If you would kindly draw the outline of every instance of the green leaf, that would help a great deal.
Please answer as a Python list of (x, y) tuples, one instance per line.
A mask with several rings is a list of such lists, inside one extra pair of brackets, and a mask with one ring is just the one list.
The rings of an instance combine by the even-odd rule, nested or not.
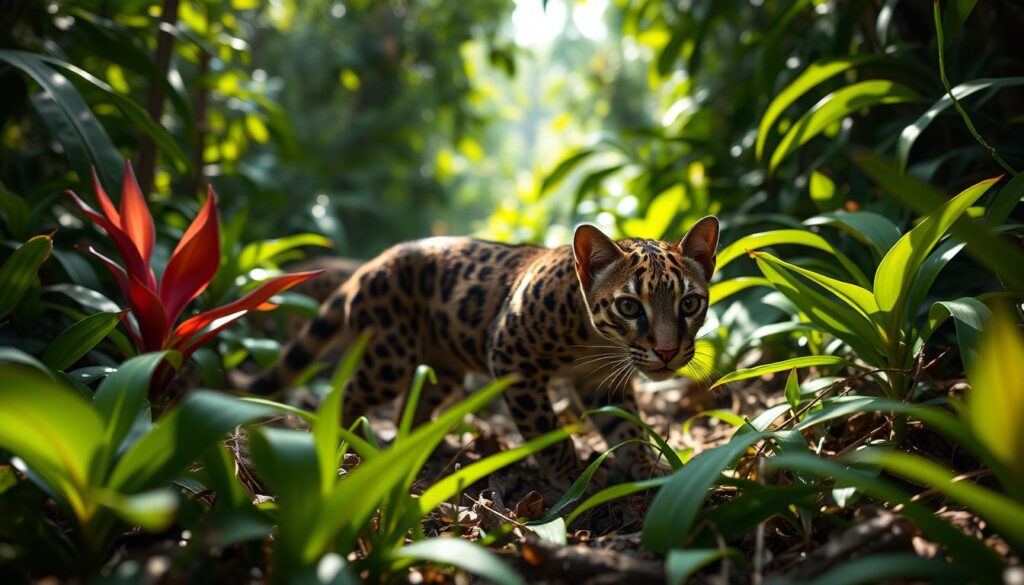
[(678, 455), (658, 433), (645, 422), (634, 414), (616, 406), (609, 405), (595, 409), (585, 411), (582, 415), (584, 418), (598, 414), (610, 414), (624, 419), (640, 427), (657, 445), (662, 454), (670, 465), (674, 471), (682, 468), (683, 464)]
[(654, 197), (648, 206), (644, 218), (640, 219), (631, 218), (624, 221), (624, 231), (631, 237), (653, 239), (663, 239), (667, 231), (681, 210), (685, 209), (687, 205), (686, 191), (682, 183), (673, 186)]
[(565, 521), (561, 517), (557, 517), (552, 520), (542, 523), (530, 523), (527, 528), (532, 531), (542, 540), (563, 546), (567, 544), (566, 527)]
[(409, 434), (418, 404), (424, 383), (428, 380), (433, 384), (437, 384), (437, 378), (433, 369), (425, 365), (421, 365), (417, 367), (411, 389), (409, 390), (403, 410), (395, 440), (403, 439)]
[(809, 184), (809, 193), (812, 200), (817, 208), (824, 211), (835, 209), (841, 206), (843, 202), (841, 197), (837, 196), (835, 184), (830, 177), (814, 169), (810, 177)]
[(720, 271), (728, 264), (738, 257), (747, 255), (748, 251), (776, 245), (799, 245), (827, 252), (833, 255), (854, 279), (854, 281), (862, 286), (869, 286), (870, 282), (856, 264), (822, 237), (809, 231), (797, 229), (782, 229), (748, 235), (737, 240), (720, 251), (717, 256), (716, 270)]
[[(542, 450), (551, 445), (567, 439), (572, 433), (581, 431), (581, 427), (566, 427), (545, 434), (529, 441), (521, 446), (492, 455), (464, 467), (446, 476), (432, 485), (418, 498), (416, 507), (418, 513), (415, 519), (417, 521), (430, 512), (443, 502), (448, 501), (468, 486), (499, 470)], [(548, 515), (554, 515), (549, 511)]]
[(650, 489), (659, 488), (668, 483), (675, 476), (664, 476), (646, 480), (626, 482), (605, 488), (591, 496), (572, 511), (566, 519), (566, 524), (571, 525), (573, 521), (585, 512), (599, 505), (631, 494)]
[(45, 64), (41, 56), (29, 52), (8, 50), (0, 50), (0, 60), (20, 70), (27, 75), (43, 89), (45, 95), (33, 100), (33, 104), (55, 139), (63, 146), (73, 168), (83, 181), (90, 176), (91, 168), (95, 168), (103, 185), (120, 185), (123, 160), (104, 129), (78, 92), (66, 77)]
[(239, 254), (238, 265), (238, 273), (243, 274), (255, 268), (260, 267), (267, 263), (274, 263), (276, 258), (284, 253), (297, 248), (307, 246), (316, 246), (326, 248), (334, 247), (332, 241), (322, 235), (310, 233), (305, 233), (281, 238), (257, 241), (246, 245)]
[(725, 423), (737, 428), (747, 423), (744, 418), (730, 411), (719, 409), (713, 409), (700, 412), (692, 416), (685, 421), (681, 429), (683, 434), (689, 436), (691, 427), (696, 420), (700, 418), (716, 418)]
[(756, 258), (758, 267), (774, 286), (795, 304), (804, 315), (814, 323), (845, 342), (865, 360), (874, 365), (879, 366), (886, 363), (885, 357), (889, 348), (881, 336), (876, 325), (848, 306), (835, 301), (816, 290), (797, 276), (794, 272), (778, 264), (767, 260), (764, 253), (757, 253)]
[(99, 501), (129, 525), (138, 526), (150, 532), (160, 532), (167, 529), (173, 522), (178, 506), (178, 499), (175, 493), (168, 489), (158, 489), (134, 495), (125, 495), (104, 490), (99, 492)]
[(1024, 196), (1024, 172), (1011, 179), (991, 201), (986, 219), (986, 224), (990, 227), (997, 227), (1005, 223), (1007, 219), (1014, 209)]
[(274, 410), (266, 406), (246, 402), (217, 392), (198, 390), (190, 393), (175, 407), (158, 420), (150, 431), (132, 445), (116, 464), (108, 481), (108, 486), (123, 492), (133, 492), (156, 487), (180, 471), (208, 447), (218, 441), (228, 432), (236, 427), (273, 414)]
[(712, 384), (711, 388), (740, 380), (758, 377), (771, 373), (813, 366), (838, 366), (851, 367), (855, 365), (838, 356), (825, 355), (807, 356), (794, 358), (735, 371), (724, 376)]
[(769, 172), (773, 171), (786, 157), (823, 131), (830, 125), (855, 112), (879, 105), (913, 102), (923, 99), (917, 93), (905, 86), (896, 82), (880, 79), (875, 79), (856, 83), (838, 90), (824, 97), (799, 119), (785, 135), (772, 155), (769, 165)]
[(711, 284), (708, 295), (711, 303), (719, 302), (731, 296), (749, 288), (759, 286), (766, 286), (770, 288), (771, 284), (767, 279), (760, 277), (741, 276)]
[(796, 412), (801, 401), (799, 380), (798, 378), (797, 371), (794, 367), (790, 372), (786, 384), (784, 393), (787, 402), (794, 413)]
[(417, 542), (395, 551), (394, 555), (396, 559), (411, 559), (455, 566), (487, 581), (505, 585), (523, 585), (524, 581), (503, 562), (483, 547), (458, 538), (438, 537)]
[(759, 124), (755, 148), (756, 155), (758, 160), (762, 159), (766, 142), (771, 129), (781, 114), (794, 102), (810, 90), (824, 81), (852, 68), (871, 61), (878, 57), (871, 55), (851, 55), (832, 60), (814, 63), (808, 66), (806, 70), (773, 99), (767, 108)]
[(997, 179), (988, 179), (967, 189), (928, 215), (915, 227), (904, 235), (889, 251), (878, 266), (874, 279), (874, 294), (887, 325), (890, 337), (897, 338), (904, 321), (904, 303), (913, 279), (931, 251), (958, 218), (994, 184)]
[(967, 371), (973, 386), (966, 398), (966, 418), (974, 434), (990, 453), (1008, 468), (1017, 482), (1018, 495), (1024, 491), (1024, 425), (1020, 425), (1020, 417), (1024, 409), (1024, 338), (1015, 319), (1005, 312), (997, 312), (989, 322), (988, 331), (983, 335), (977, 357)]
[(69, 284), (63, 283), (61, 284), (50, 285), (43, 288), (44, 292), (57, 292), (65, 295), (80, 305), (83, 309), (87, 309), (96, 312), (119, 312), (121, 307), (102, 294), (98, 292), (77, 284)]
[(727, 557), (732, 557), (738, 560), (744, 559), (737, 550), (732, 548), (722, 549), (700, 549), (672, 550), (667, 553), (665, 567), (667, 585), (682, 585), (697, 571), (715, 561)]
[(0, 270), (0, 320), (13, 311), (25, 293), (36, 279), (36, 274), (42, 264), (50, 255), (52, 248), (52, 240), (49, 236), (44, 235), (31, 238), (17, 249), (4, 263)]
[(43, 373), (22, 365), (1, 364), (0, 369), (0, 434), (0, 447), (21, 458), (49, 487), (62, 496), (79, 518), (86, 514), (83, 493), (98, 480), (93, 465), (102, 446), (103, 426), (100, 419), (81, 395)]
[(543, 180), (540, 187), (539, 193), (543, 194), (560, 184), (565, 177), (580, 164), (596, 152), (594, 149), (585, 149), (577, 152), (564, 158)]
[(104, 339), (110, 331), (114, 329), (121, 320), (123, 313), (95, 313), (71, 325), (49, 344), (42, 357), (42, 361), (49, 367), (58, 370), (64, 370), (75, 363), (90, 351)]
[[(896, 149), (898, 165), (901, 172), (906, 170), (911, 149), (918, 138), (934, 119), (953, 104), (953, 100), (947, 92), (938, 100), (912, 124), (904, 128), (899, 137)], [(1010, 77), (1008, 78), (991, 78), (979, 79), (959, 84), (951, 90), (958, 101), (983, 89), (1010, 87), (1024, 85), (1024, 77)], [(956, 4), (954, 0), (946, 6)]]
[(877, 334), (864, 340), (883, 348), (887, 342), (886, 336), (879, 317), (879, 310), (874, 296), (872, 292), (856, 285), (841, 281), (795, 265), (784, 261), (764, 252), (755, 252), (755, 258), (760, 268), (764, 262), (770, 264), (781, 271), (788, 271), (802, 276), (836, 296), (850, 307), (856, 310), (869, 326), (873, 326)]
[(952, 583), (970, 582), (976, 578), (967, 566), (954, 565), (937, 558), (925, 558), (909, 553), (877, 553), (844, 561), (817, 576), (811, 583), (823, 585), (865, 585), (879, 583), (904, 582)]
[(166, 359), (180, 366), (180, 353), (166, 351), (140, 355), (121, 364), (114, 373), (109, 374), (98, 388), (93, 399), (93, 408), (103, 420), (105, 426), (104, 443), (108, 462), (118, 450), (122, 441), (131, 429), (140, 410), (144, 407), (152, 376), (160, 364)]
[(842, 212), (827, 213), (812, 217), (804, 221), (805, 225), (811, 226), (820, 225), (834, 225), (847, 232), (863, 243), (871, 245), (879, 260), (900, 239), (901, 233), (898, 227), (886, 217), (875, 213), (862, 211), (854, 212)]
[[(967, 249), (977, 261), (994, 272), (1015, 290), (1024, 290), (1024, 272), (1018, 268), (1024, 264), (1024, 252), (999, 237), (979, 222), (964, 218), (954, 223), (951, 230), (954, 236), (968, 244)], [(908, 175), (901, 174), (889, 163), (866, 151), (859, 151), (854, 156), (855, 161), (861, 169), (883, 188), (920, 214), (927, 215), (939, 213), (942, 207), (953, 203), (928, 184)], [(998, 177), (969, 188), (962, 192), (961, 196), (990, 186)]]
[(977, 574), (975, 578), (981, 581), (1000, 581), (1004, 563), (999, 556), (982, 542), (962, 532), (934, 514), (934, 509), (920, 502), (912, 500), (906, 493), (874, 475), (848, 465), (806, 453), (789, 453), (766, 459), (766, 470), (770, 472), (780, 471), (797, 472), (834, 479), (836, 487), (855, 487), (863, 493), (886, 502), (891, 506), (902, 505), (901, 513), (912, 520), (924, 535), (945, 547), (950, 556), (969, 567), (973, 567)]
[(849, 459), (855, 462), (881, 467), (891, 472), (935, 490), (959, 502), (983, 517), (1004, 537), (1019, 547), (1024, 547), (1024, 504), (967, 480), (955, 481), (955, 474), (944, 467), (923, 457), (893, 450), (883, 449), (863, 449), (851, 453)]
[(40, 60), (55, 68), (71, 74), (86, 82), (103, 93), (110, 102), (119, 109), (128, 121), (144, 134), (152, 139), (162, 153), (174, 166), (179, 173), (187, 174), (191, 171), (188, 159), (172, 135), (159, 124), (153, 120), (145, 110), (129, 97), (121, 94), (116, 91), (103, 81), (84, 70), (76, 66), (56, 58), (45, 56), (37, 56)]
[(333, 488), (338, 476), (338, 468), (337, 453), (339, 445), (339, 429), (342, 420), (343, 398), (344, 388), (358, 366), (370, 338), (369, 333), (363, 333), (351, 346), (333, 374), (331, 381), (331, 389), (319, 407), (312, 431), (319, 471), (321, 494), (326, 497)]
[(764, 437), (763, 433), (749, 433), (733, 437), (729, 443), (703, 452), (695, 457), (682, 469), (674, 474), (664, 488), (660, 490), (651, 503), (643, 524), (642, 541), (645, 548), (663, 554), (674, 548), (680, 547), (689, 534), (695, 520), (708, 495), (709, 490), (718, 480), (723, 470), (734, 463), (736, 459), (752, 445)]
[(18, 364), (30, 367), (45, 375), (51, 379), (56, 381), (56, 377), (53, 374), (47, 367), (34, 357), (17, 348), (11, 347), (0, 347), (0, 366), (7, 363), (12, 364)]
[(927, 341), (938, 326), (950, 316), (954, 318), (961, 358), (966, 371), (973, 371), (982, 330), (991, 317), (991, 311), (979, 300), (969, 297), (964, 297), (951, 301), (940, 301), (933, 304), (930, 310), (928, 321), (921, 335), (922, 341)]
[(21, 197), (0, 187), (0, 216), (2, 216), (6, 224), (8, 231), (12, 237), (23, 239), (30, 227), (32, 219), (32, 210), (26, 202)]
[(959, 34), (965, 22), (974, 8), (977, 0), (947, 0), (942, 18), (942, 25), (944, 42), (947, 48)]

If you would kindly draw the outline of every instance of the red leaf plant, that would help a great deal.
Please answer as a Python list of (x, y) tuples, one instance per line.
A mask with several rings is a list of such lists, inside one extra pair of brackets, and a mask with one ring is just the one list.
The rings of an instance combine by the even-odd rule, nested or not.
[[(177, 350), (184, 360), (220, 331), (251, 310), (271, 310), (276, 306), (268, 302), (272, 296), (324, 271), (321, 270), (289, 274), (269, 279), (238, 300), (187, 318), (175, 328), (175, 324), (188, 304), (204, 291), (216, 274), (220, 263), (219, 227), (215, 192), (210, 185), (205, 203), (176, 246), (159, 281), (151, 265), (155, 236), (154, 222), (130, 164), (126, 163), (119, 211), (102, 188), (94, 169), (92, 182), (102, 213), (87, 204), (71, 190), (66, 191), (78, 208), (109, 235), (122, 260), (121, 265), (88, 245), (87, 251), (105, 264), (113, 274), (135, 320), (123, 320), (139, 352)], [(151, 389), (154, 393), (164, 389), (173, 378), (172, 366), (166, 360), (154, 374)]]

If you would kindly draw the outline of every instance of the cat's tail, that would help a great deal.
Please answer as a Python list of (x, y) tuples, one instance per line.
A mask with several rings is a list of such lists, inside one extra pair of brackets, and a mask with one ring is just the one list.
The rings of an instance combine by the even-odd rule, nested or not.
[(233, 386), (251, 394), (266, 396), (275, 394), (288, 388), (300, 374), (330, 347), (347, 344), (349, 293), (343, 285), (322, 304), (316, 317), (305, 324), (297, 335), (282, 349), (281, 356), (273, 367), (254, 378), (233, 380)]

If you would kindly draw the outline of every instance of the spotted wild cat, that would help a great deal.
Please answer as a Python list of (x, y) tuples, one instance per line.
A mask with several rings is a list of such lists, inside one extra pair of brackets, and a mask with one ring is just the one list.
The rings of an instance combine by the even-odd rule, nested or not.
[[(346, 390), (346, 418), (351, 419), (370, 408), (395, 399), (409, 386), (416, 366), (423, 362), (435, 368), (439, 383), (425, 386), (414, 422), (425, 422), (449, 394), (460, 393), (465, 375), (471, 372), (497, 377), (515, 373), (521, 378), (505, 391), (505, 398), (520, 432), (529, 439), (557, 427), (547, 386), (555, 378), (569, 379), (587, 409), (611, 403), (634, 413), (636, 409), (630, 379), (637, 371), (654, 380), (665, 379), (693, 359), (695, 334), (703, 323), (708, 305), (708, 283), (714, 271), (719, 228), (717, 218), (707, 217), (697, 222), (678, 243), (633, 238), (614, 242), (593, 226), (583, 225), (576, 229), (572, 245), (552, 249), (528, 245), (516, 246), (465, 238), (433, 238), (396, 245), (360, 267), (321, 307), (319, 313), (284, 350), (280, 362), (253, 382), (248, 390), (263, 395), (284, 388), (326, 348), (347, 343), (359, 332), (369, 328), (374, 334), (362, 362)], [(571, 441), (563, 441), (536, 456), (543, 469), (562, 487), (574, 478), (580, 465)], [(654, 459), (642, 446), (631, 444), (615, 453), (618, 467), (635, 479), (648, 476)], [(603, 414), (593, 421), (611, 445), (641, 435), (641, 429), (621, 418)]]

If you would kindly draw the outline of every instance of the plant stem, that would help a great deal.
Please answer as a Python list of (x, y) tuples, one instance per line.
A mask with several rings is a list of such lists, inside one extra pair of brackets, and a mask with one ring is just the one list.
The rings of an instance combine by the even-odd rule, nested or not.
[(937, 38), (939, 68), (941, 81), (956, 110), (961, 116), (970, 132), (980, 145), (988, 151), (995, 161), (1014, 177), (1018, 174), (998, 153), (996, 149), (987, 142), (979, 133), (968, 115), (953, 92), (945, 71), (944, 44), (944, 39), (942, 23), (940, 12), (940, 5), (938, 0), (933, 0), (933, 12)]

